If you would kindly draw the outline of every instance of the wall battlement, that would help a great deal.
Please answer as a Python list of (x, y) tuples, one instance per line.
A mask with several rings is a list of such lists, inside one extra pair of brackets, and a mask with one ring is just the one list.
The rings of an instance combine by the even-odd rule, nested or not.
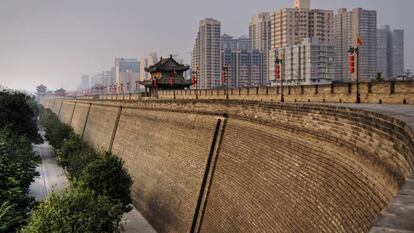
[(57, 113), (62, 121), (69, 124), (90, 143), (104, 150), (111, 150), (125, 161), (125, 165), (134, 179), (133, 194), (134, 204), (158, 232), (221, 232), (368, 232), (381, 212), (390, 202), (413, 172), (414, 164), (414, 130), (403, 121), (381, 114), (343, 107), (327, 105), (297, 104), (283, 104), (238, 100), (187, 99), (171, 100), (160, 96), (160, 100), (130, 101), (103, 101), (48, 99), (43, 100), (43, 104)]
[[(229, 89), (187, 90), (158, 90), (158, 98), (161, 99), (221, 99), (280, 102), (281, 98), (282, 90), (279, 86), (277, 87), (256, 87)], [(330, 85), (300, 86), (284, 86), (283, 90), (285, 102), (336, 103), (356, 103), (356, 83), (339, 83)], [(414, 81), (384, 81), (380, 82), (362, 83), (359, 86), (361, 101), (362, 103), (381, 104), (414, 104)], [(136, 94), (104, 95), (90, 97), (77, 97), (80, 99), (92, 99), (92, 98), (104, 100), (136, 100), (141, 98), (144, 93)]]

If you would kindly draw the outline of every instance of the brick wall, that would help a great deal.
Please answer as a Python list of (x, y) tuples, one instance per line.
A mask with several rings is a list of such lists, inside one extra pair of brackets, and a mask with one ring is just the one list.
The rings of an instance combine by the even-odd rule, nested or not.
[[(356, 99), (356, 83), (343, 83), (341, 84), (310, 86), (294, 86), (290, 87), (286, 86), (283, 89), (284, 97), (286, 102), (307, 102), (347, 103), (355, 103)], [(360, 85), (361, 102), (364, 103), (414, 104), (414, 81), (396, 81), (392, 82), (384, 82), (362, 83)], [(280, 101), (282, 92), (280, 87), (252, 87), (248, 88), (228, 89), (228, 98), (234, 100), (248, 100)], [(226, 90), (222, 89), (216, 89), (212, 90), (159, 90), (159, 98), (162, 99), (177, 99), (226, 99)], [(138, 98), (136, 94), (130, 94), (117, 96), (113, 95), (105, 95), (99, 96), (100, 99), (125, 100), (134, 99)]]
[[(412, 172), (414, 165), (414, 134), (412, 129), (399, 120), (379, 114), (341, 107), (304, 104), (290, 104), (280, 105), (268, 102), (205, 100), (195, 101), (191, 100), (125, 101), (77, 101), (71, 125), (77, 128), (85, 121), (90, 102), (92, 104), (84, 135), (96, 147), (110, 148), (113, 129), (117, 128), (113, 143), (112, 151), (123, 159), (134, 180), (133, 189), (134, 204), (159, 232), (189, 232), (196, 208), (198, 215), (196, 228), (203, 232), (367, 232), (376, 217), (386, 206)], [(208, 171), (204, 195), (199, 199), (200, 188), (212, 145), (216, 145)], [(219, 138), (213, 141), (217, 118), (227, 112), (228, 118), (221, 126)], [(43, 103), (58, 112), (61, 100), (51, 100)], [(63, 106), (69, 105), (75, 100), (64, 100), (60, 116), (67, 116), (71, 109)], [(116, 128), (117, 112), (122, 105), (119, 123)], [(256, 91), (243, 89), (244, 93), (250, 95)], [(258, 89), (258, 93), (266, 93), (266, 89)], [(343, 87), (337, 92), (347, 92)]]
[(88, 103), (77, 103), (73, 114), (71, 125), (74, 130), (74, 132), (81, 135), (83, 132), (85, 125), (86, 117), (87, 119), (88, 110), (90, 106)]
[(64, 122), (66, 124), (70, 124), (70, 123), (74, 108), (75, 108), (75, 103), (71, 102), (63, 102), (60, 110), (60, 114), (59, 116), (62, 122)]
[(125, 164), (133, 178), (134, 182), (132, 191), (135, 206), (151, 223), (158, 232), (188, 232), (190, 228), (205, 166), (209, 150), (212, 132), (215, 125), (215, 117), (181, 113), (162, 113), (155, 111), (131, 108), (126, 108), (122, 111), (116, 136), (113, 146), (113, 152), (124, 160)]
[(92, 145), (93, 145), (97, 148), (107, 151), (109, 148), (109, 146), (113, 132), (118, 112), (118, 107), (114, 106), (115, 107), (111, 107), (96, 105), (92, 105), (89, 112), (88, 121), (85, 128), (84, 133), (84, 139)]

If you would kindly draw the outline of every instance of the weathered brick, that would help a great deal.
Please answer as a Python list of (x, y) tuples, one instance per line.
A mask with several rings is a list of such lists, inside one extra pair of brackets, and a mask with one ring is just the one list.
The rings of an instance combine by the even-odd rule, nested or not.
[[(188, 232), (192, 222), (217, 116), (227, 113), (229, 118), (214, 161), (216, 166), (207, 186), (208, 191), (203, 200), (206, 205), (201, 210), (201, 232), (367, 232), (380, 212), (384, 209), (414, 170), (414, 130), (403, 121), (378, 113), (344, 107), (306, 104), (287, 104), (281, 105), (269, 102), (256, 102), (241, 100), (168, 100), (116, 101), (111, 97), (104, 101), (78, 101), (73, 116), (72, 125), (78, 133), (85, 120), (89, 104), (93, 102), (84, 137), (94, 146), (108, 148), (119, 106), (123, 107), (112, 151), (123, 159), (134, 180), (133, 189), (134, 204), (159, 232)], [(270, 93), (275, 93), (277, 88), (268, 88), (268, 96), (265, 90), (252, 88), (239, 90), (255, 100), (270, 100)], [(307, 87), (302, 94), (302, 89), (291, 89), (291, 95), (309, 99), (311, 95), (317, 96), (314, 87)], [(73, 101), (64, 100), (60, 115), (63, 121), (70, 115)], [(336, 87), (334, 96), (347, 99), (348, 85)], [(43, 103), (58, 112), (61, 100), (51, 100)], [(329, 97), (332, 88), (320, 87), (317, 92)], [(215, 98), (216, 92), (200, 91), (200, 96)], [(372, 91), (379, 92), (389, 88), (385, 82)], [(193, 94), (177, 92), (177, 97), (191, 98)], [(234, 88), (232, 98), (238, 96), (238, 90)], [(166, 90), (162, 95), (171, 96)]]

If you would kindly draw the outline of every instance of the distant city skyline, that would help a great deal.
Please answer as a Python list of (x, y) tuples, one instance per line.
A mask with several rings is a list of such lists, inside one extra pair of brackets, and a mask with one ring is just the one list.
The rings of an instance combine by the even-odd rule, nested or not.
[[(271, 12), (281, 8), (292, 7), (292, 0), (271, 1), (267, 0), (259, 2), (248, 1), (226, 2), (215, 0), (208, 1), (190, 0), (176, 0), (172, 5), (160, 0), (146, 2), (127, 0), (120, 1), (102, 0), (81, 1), (77, 0), (58, 2), (50, 0), (37, 1), (5, 0), (0, 2), (0, 28), (2, 32), (0, 39), (0, 85), (16, 89), (35, 91), (36, 87), (42, 83), (52, 90), (62, 87), (68, 90), (75, 89), (80, 83), (80, 77), (84, 74), (94, 74), (108, 69), (112, 66), (114, 57), (126, 57), (139, 58), (147, 56), (151, 52), (157, 52), (160, 57), (176, 54), (185, 59), (185, 63), (190, 64), (190, 55), (200, 20), (210, 17), (221, 21), (222, 32), (238, 37), (244, 35), (248, 36), (249, 24), (253, 16), (263, 12)], [(414, 45), (410, 42), (414, 37), (414, 30), (411, 24), (411, 10), (414, 6), (414, 1), (410, 0), (387, 1), (379, 0), (312, 0), (311, 8), (332, 10), (336, 13), (339, 8), (345, 7), (349, 9), (360, 7), (370, 10), (377, 10), (378, 28), (384, 25), (389, 25), (394, 29), (403, 29), (405, 33), (405, 69), (414, 69)]]

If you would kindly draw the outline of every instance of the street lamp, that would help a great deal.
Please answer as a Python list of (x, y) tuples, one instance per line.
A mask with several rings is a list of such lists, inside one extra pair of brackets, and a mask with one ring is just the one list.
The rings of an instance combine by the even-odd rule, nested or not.
[(275, 63), (275, 70), (276, 80), (280, 80), (281, 94), (281, 101), (283, 104), (284, 100), (283, 85), (283, 79), (281, 79), (281, 69), (282, 59), (276, 58)]
[[(350, 74), (354, 74), (356, 71), (356, 103), (361, 103), (361, 101), (359, 89), (359, 48), (357, 47), (350, 47), (350, 48), (348, 51), (349, 55), (350, 53), (349, 62), (350, 70)], [(356, 56), (356, 68), (355, 65), (355, 54)]]
[(222, 82), (225, 83), (226, 87), (225, 86), (226, 98), (227, 99), (229, 98), (228, 91), (228, 67), (223, 67), (222, 70)]

